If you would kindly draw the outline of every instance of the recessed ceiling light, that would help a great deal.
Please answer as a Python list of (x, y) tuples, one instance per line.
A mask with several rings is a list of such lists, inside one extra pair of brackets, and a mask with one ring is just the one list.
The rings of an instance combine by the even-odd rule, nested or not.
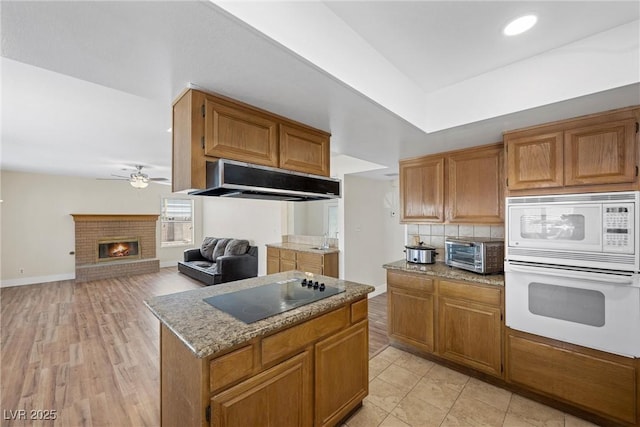
[(504, 28), (503, 33), (508, 36), (517, 35), (529, 30), (535, 25), (537, 21), (537, 17), (534, 15), (527, 15), (515, 19), (512, 21)]

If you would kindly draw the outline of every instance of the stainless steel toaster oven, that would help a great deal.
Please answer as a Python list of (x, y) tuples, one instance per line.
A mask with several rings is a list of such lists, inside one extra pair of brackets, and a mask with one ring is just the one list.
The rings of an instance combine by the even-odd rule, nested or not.
[(459, 268), (482, 274), (501, 273), (504, 269), (504, 240), (485, 238), (455, 238), (447, 237), (445, 240), (445, 263), (450, 266)]

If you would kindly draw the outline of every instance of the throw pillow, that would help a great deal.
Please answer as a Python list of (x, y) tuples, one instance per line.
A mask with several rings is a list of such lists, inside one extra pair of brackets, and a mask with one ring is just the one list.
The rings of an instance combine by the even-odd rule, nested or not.
[(246, 253), (248, 249), (249, 245), (249, 240), (232, 239), (227, 245), (224, 252), (224, 256), (231, 255), (242, 255)]
[(232, 239), (228, 238), (221, 238), (223, 239), (218, 239), (218, 240), (212, 254), (212, 258), (213, 262), (216, 262), (217, 258), (220, 256), (224, 255), (224, 252), (227, 245)]
[(218, 238), (210, 237), (205, 237), (201, 246), (200, 251), (201, 255), (206, 259), (213, 261), (212, 254), (219, 239)]

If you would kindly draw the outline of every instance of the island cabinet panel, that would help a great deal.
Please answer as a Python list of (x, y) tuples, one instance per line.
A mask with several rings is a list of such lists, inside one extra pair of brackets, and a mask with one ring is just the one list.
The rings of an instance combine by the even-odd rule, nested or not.
[(315, 426), (334, 426), (360, 404), (360, 402), (368, 395), (368, 361), (366, 356), (368, 352), (368, 321), (364, 320), (337, 334), (317, 343), (315, 347), (315, 361), (316, 365), (315, 378), (316, 395), (315, 402)]
[(637, 168), (638, 164), (638, 122), (640, 118), (640, 108), (635, 106), (512, 131), (503, 133), (507, 160), (506, 162), (507, 188), (509, 195), (525, 195), (636, 190), (638, 186)]
[(279, 166), (284, 169), (323, 176), (329, 176), (330, 156), (330, 137), (327, 133), (314, 132), (310, 130), (298, 127), (285, 125), (280, 125), (279, 140), (280, 155), (279, 158)]
[(310, 344), (314, 341), (336, 332), (348, 325), (350, 320), (350, 307), (342, 307), (314, 319), (267, 337), (262, 340), (262, 364), (269, 364), (291, 355)]
[(433, 292), (433, 281), (416, 275), (407, 274), (388, 271), (387, 276), (388, 333), (391, 339), (407, 344), (423, 351), (434, 352), (434, 308), (435, 298)]
[(444, 222), (444, 156), (430, 156), (421, 158), (400, 161), (399, 168), (401, 216), (400, 221), (405, 223), (431, 221), (432, 222)]
[(448, 190), (446, 194), (446, 217), (449, 222), (462, 223), (502, 223), (504, 218), (503, 148), (501, 144), (492, 147), (466, 150), (447, 156), (448, 170)]
[(237, 381), (248, 377), (256, 371), (258, 367), (253, 344), (249, 345), (230, 353), (215, 359), (210, 362), (210, 388), (213, 393)]
[(269, 117), (250, 110), (222, 104), (207, 97), (205, 104), (205, 155), (218, 158), (237, 159), (252, 163), (274, 167), (278, 167), (278, 158), (277, 123)]
[(305, 427), (313, 424), (313, 384), (311, 355), (308, 350), (285, 361), (211, 398), (212, 418), (212, 427), (219, 427), (257, 426), (274, 427)]
[(636, 425), (637, 419), (636, 377), (635, 360), (572, 345), (507, 329), (507, 381), (523, 386), (559, 400), (572, 404), (626, 425)]

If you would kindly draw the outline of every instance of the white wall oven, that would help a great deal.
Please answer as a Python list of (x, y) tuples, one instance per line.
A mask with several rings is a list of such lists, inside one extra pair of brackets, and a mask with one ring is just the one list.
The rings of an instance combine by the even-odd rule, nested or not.
[(640, 266), (638, 245), (640, 192), (619, 192), (507, 198), (505, 265), (506, 324), (511, 328), (608, 352), (630, 357), (640, 357)]

